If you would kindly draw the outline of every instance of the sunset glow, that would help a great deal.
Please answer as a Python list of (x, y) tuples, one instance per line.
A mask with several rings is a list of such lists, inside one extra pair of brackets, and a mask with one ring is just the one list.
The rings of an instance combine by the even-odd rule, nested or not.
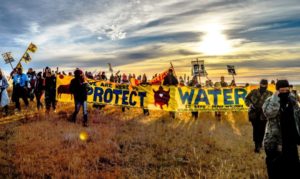
[[(242, 81), (250, 80), (256, 82), (263, 78), (271, 79), (286, 78), (294, 82), (300, 83), (299, 77), (300, 65), (300, 23), (299, 19), (300, 7), (298, 0), (283, 1), (279, 0), (269, 1), (233, 1), (215, 0), (211, 1), (173, 0), (160, 1), (144, 0), (98, 0), (76, 1), (72, 0), (58, 1), (35, 1), (25, 2), (21, 0), (13, 0), (11, 1), (3, 1), (0, 6), (1, 10), (0, 33), (1, 53), (11, 52), (17, 62), (23, 54), (26, 47), (31, 41), (39, 47), (38, 52), (32, 56), (32, 62), (23, 65), (26, 69), (30, 67), (40, 70), (48, 66), (54, 68), (58, 66), (61, 70), (72, 71), (77, 67), (94, 72), (105, 71), (109, 73), (107, 63), (111, 63), (115, 71), (121, 70), (122, 73), (133, 73), (140, 74), (145, 73), (149, 77), (168, 68), (171, 61), (174, 65), (178, 75), (190, 74), (191, 69), (190, 64), (191, 59), (196, 58), (205, 60), (205, 64), (210, 78), (218, 81), (221, 74), (231, 79), (226, 70), (226, 64), (235, 65), (237, 69), (237, 80)], [(10, 73), (11, 67), (0, 60), (1, 67), (6, 73)]]
[(207, 26), (205, 34), (202, 39), (199, 49), (200, 51), (201, 52), (206, 55), (222, 55), (229, 54), (231, 51), (232, 53), (232, 47), (230, 43), (227, 39), (225, 35), (223, 33), (220, 25), (218, 24), (212, 24)]

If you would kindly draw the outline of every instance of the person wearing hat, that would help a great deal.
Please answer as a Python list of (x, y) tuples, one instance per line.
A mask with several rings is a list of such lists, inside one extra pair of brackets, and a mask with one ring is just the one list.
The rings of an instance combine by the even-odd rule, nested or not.
[(267, 167), (268, 175), (270, 179), (275, 178), (283, 178), (296, 179), (300, 178), (299, 156), (297, 147), (300, 143), (299, 136), (299, 130), (300, 110), (299, 105), (294, 95), (291, 94), (289, 86), (289, 82), (286, 80), (278, 80), (276, 84), (276, 93), (267, 99), (263, 105), (262, 109), (267, 119), (267, 124), (264, 139), (263, 141), (266, 155), (266, 163)]
[(262, 110), (262, 107), (267, 98), (271, 96), (272, 92), (268, 90), (267, 91), (268, 86), (268, 82), (265, 78), (260, 81), (260, 85), (258, 89), (254, 89), (246, 96), (245, 101), (246, 105), (249, 107), (248, 114), (249, 120), (251, 123), (253, 127), (253, 139), (255, 146), (254, 152), (259, 154), (260, 148), (261, 150), (264, 134), (265, 132), (266, 120)]
[(83, 126), (86, 127), (88, 126), (88, 120), (87, 101), (87, 97), (89, 88), (88, 84), (85, 80), (84, 74), (83, 73), (80, 69), (76, 69), (74, 72), (74, 74), (75, 78), (72, 79), (69, 87), (70, 91), (74, 96), (75, 108), (75, 110), (72, 116), (71, 122), (76, 122), (76, 117), (82, 105), (83, 109)]

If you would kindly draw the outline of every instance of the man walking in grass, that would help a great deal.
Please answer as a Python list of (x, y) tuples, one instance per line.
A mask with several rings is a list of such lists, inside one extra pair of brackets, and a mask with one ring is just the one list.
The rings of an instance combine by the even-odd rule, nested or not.
[(265, 78), (260, 81), (260, 87), (257, 89), (252, 90), (246, 97), (245, 101), (247, 106), (249, 107), (249, 113), (248, 111), (249, 120), (252, 124), (253, 128), (253, 140), (255, 144), (255, 150), (254, 148), (255, 153), (259, 153), (261, 146), (262, 148), (262, 143), (264, 135), (266, 123), (266, 120), (264, 115), (262, 111), (262, 107), (267, 98), (271, 96), (272, 92), (267, 90), (268, 86), (268, 82)]
[(76, 117), (82, 105), (83, 109), (83, 126), (86, 127), (88, 126), (88, 120), (87, 103), (88, 85), (88, 84), (85, 80), (83, 72), (79, 69), (76, 69), (74, 73), (75, 77), (75, 78), (71, 80), (70, 87), (70, 92), (74, 95), (75, 109), (74, 113), (73, 113), (71, 121), (75, 123), (76, 121)]

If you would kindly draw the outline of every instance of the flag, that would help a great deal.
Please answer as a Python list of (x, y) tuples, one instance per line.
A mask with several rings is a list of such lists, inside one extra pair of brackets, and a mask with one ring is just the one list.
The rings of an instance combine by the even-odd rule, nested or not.
[(16, 68), (22, 68), (23, 70), (22, 64), (19, 62), (16, 66)]
[(229, 75), (236, 75), (235, 67), (232, 65), (227, 65), (227, 67)]
[(134, 78), (131, 78), (130, 81), (131, 86), (138, 86), (140, 82), (140, 81)]
[(113, 71), (112, 66), (109, 62), (108, 64), (110, 73), (111, 72), (112, 74)]
[(155, 84), (160, 85), (164, 79), (168, 74), (170, 69), (174, 70), (173, 71), (174, 77), (175, 75), (175, 71), (173, 66), (171, 66), (171, 67), (159, 74), (154, 78), (151, 80), (150, 79), (150, 83), (154, 85)]
[(170, 63), (171, 67), (169, 68), (173, 70), (173, 73), (176, 78), (176, 75), (173, 64), (172, 63), (171, 61)]
[(207, 73), (205, 69), (204, 60), (200, 60), (196, 59), (198, 60), (194, 61), (191, 62), (192, 66), (192, 76), (206, 76), (206, 72)]
[(30, 44), (28, 47), (27, 51), (29, 51), (33, 53), (35, 53), (37, 49), (37, 46), (35, 44), (31, 43)]
[(31, 58), (28, 52), (25, 52), (22, 58), (22, 61), (23, 59), (25, 63), (27, 63), (31, 61)]

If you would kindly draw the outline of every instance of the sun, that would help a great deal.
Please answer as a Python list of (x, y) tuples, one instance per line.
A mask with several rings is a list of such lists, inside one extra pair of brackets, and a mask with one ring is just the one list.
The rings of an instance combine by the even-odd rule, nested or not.
[(219, 24), (211, 24), (206, 26), (205, 26), (204, 30), (203, 28), (205, 34), (202, 38), (202, 40), (200, 43), (199, 49), (203, 54), (208, 55), (224, 55), (229, 53), (232, 52), (233, 49), (230, 42), (227, 38), (225, 34), (222, 33), (222, 26)]

